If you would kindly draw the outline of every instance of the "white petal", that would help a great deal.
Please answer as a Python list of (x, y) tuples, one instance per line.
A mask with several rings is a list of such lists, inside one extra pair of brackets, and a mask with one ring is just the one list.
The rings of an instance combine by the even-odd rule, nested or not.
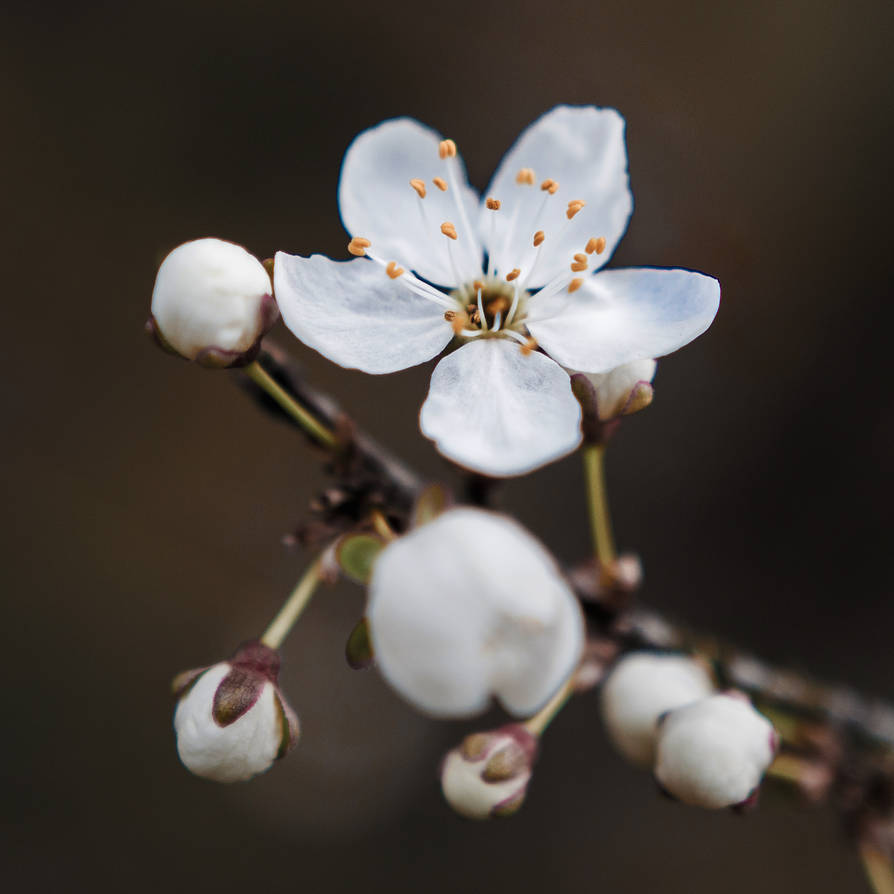
[[(482, 251), (475, 229), (477, 214), (477, 194), (468, 184), (463, 164), (459, 156), (449, 161), (439, 159), (438, 146), (441, 139), (436, 132), (409, 118), (399, 118), (387, 121), (358, 135), (346, 153), (341, 172), (338, 195), (339, 206), (344, 226), (351, 235), (369, 239), (376, 256), (414, 270), (422, 277), (436, 283), (454, 286), (461, 284), (453, 270), (457, 267), (460, 281), (470, 281), (479, 275)], [(462, 207), (458, 206), (453, 189), (443, 192), (433, 184), (433, 177), (448, 179), (448, 165), (454, 166)], [(444, 221), (453, 222), (458, 234), (458, 241), (449, 240), (439, 229)], [(427, 196), (421, 200), (410, 184), (410, 179), (421, 179), (426, 184)], [(453, 253), (454, 261), (451, 267), (448, 250)]]
[(371, 580), (367, 613), (377, 663), (388, 682), (418, 708), (438, 716), (466, 716), (485, 709), (493, 692), (514, 714), (532, 714), (555, 692), (579, 660), (583, 639), (583, 624), (579, 605), (548, 552), (535, 538), (509, 518), (478, 509), (456, 508), (388, 545), (377, 559)]
[(568, 374), (545, 356), (535, 352), (525, 356), (517, 343), (506, 339), (485, 339), (471, 342), (441, 360), (433, 372), (429, 393), (420, 412), (420, 426), (424, 435), (433, 440), (442, 454), (464, 467), (490, 476), (509, 476), (523, 474), (572, 452), (580, 442), (580, 406), (572, 394)]
[(593, 373), (605, 372), (633, 360), (663, 356), (687, 344), (707, 329), (717, 313), (720, 297), (720, 284), (709, 276), (681, 269), (628, 268), (600, 272), (587, 280), (579, 290), (571, 294), (565, 292), (538, 300), (536, 295), (532, 298), (526, 323), (530, 332), (545, 351), (563, 366)]
[(180, 701), (175, 712), (174, 724), (177, 736), (178, 753), (183, 764), (194, 774), (221, 782), (243, 781), (268, 769), (276, 758), (282, 739), (281, 721), (276, 704), (275, 691), (272, 683), (265, 684), (255, 704), (234, 722), (224, 727), (218, 726), (212, 715), (214, 696), (220, 683), (230, 670), (230, 664), (223, 661), (203, 673)]
[[(605, 237), (607, 249), (600, 255), (590, 254), (591, 270), (605, 263), (624, 233), (634, 204), (628, 183), (623, 117), (611, 108), (557, 106), (528, 127), (502, 161), (485, 195), (503, 202), (498, 213), (481, 209), (481, 232), (485, 245), (494, 252), (499, 270), (505, 273), (518, 266), (521, 270), (521, 280), (531, 287), (539, 287), (569, 267), (574, 252), (582, 252), (590, 237)], [(531, 241), (536, 231), (543, 230), (545, 237), (532, 279), (526, 280), (536, 255)], [(517, 185), (516, 176), (521, 168), (532, 168), (536, 176), (534, 185)], [(566, 213), (569, 202), (579, 199), (587, 203), (569, 222)], [(540, 184), (548, 178), (559, 182), (559, 190), (552, 196), (540, 189)]]
[(451, 324), (444, 319), (445, 307), (415, 293), (406, 284), (409, 273), (392, 281), (381, 266), (368, 259), (360, 258), (338, 263), (318, 254), (307, 258), (278, 252), (275, 259), (274, 280), (276, 298), (284, 323), (303, 342), (337, 364), (375, 374), (397, 371), (423, 362), (438, 354), (454, 336)]

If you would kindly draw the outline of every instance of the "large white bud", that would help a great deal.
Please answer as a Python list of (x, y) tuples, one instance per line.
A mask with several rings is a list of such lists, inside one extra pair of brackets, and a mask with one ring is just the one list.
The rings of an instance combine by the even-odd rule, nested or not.
[(716, 809), (744, 804), (754, 795), (766, 770), (774, 758), (778, 745), (778, 737), (771, 723), (754, 709), (745, 697), (736, 694), (718, 694), (671, 712), (662, 719), (659, 727), (655, 773), (658, 782), (669, 794), (690, 805)]
[(538, 746), (536, 737), (520, 724), (511, 724), (492, 731), (471, 734), (456, 748), (447, 753), (441, 766), (441, 787), (446, 800), (457, 813), (472, 819), (483, 819), (513, 815), (520, 807), (525, 796)]
[(148, 329), (163, 347), (206, 366), (219, 367), (231, 366), (251, 358), (256, 351), (261, 337), (274, 323), (278, 315), (270, 278), (260, 261), (240, 246), (216, 238), (204, 238), (182, 244), (169, 253), (160, 266), (153, 291)]
[(298, 741), (298, 720), (278, 689), (279, 655), (257, 641), (242, 646), (229, 661), (179, 675), (174, 684), (179, 699), (174, 718), (178, 753), (183, 764), (194, 774), (219, 782), (243, 781), (267, 770), (277, 758), (284, 756)]
[(575, 667), (582, 652), (584, 629), (580, 605), (547, 550), (519, 524), (504, 516), (476, 508), (454, 508), (387, 545), (376, 559), (370, 583), (367, 616), (375, 660), (386, 680), (413, 705), (433, 715), (443, 717), (468, 716), (484, 710), (495, 695), (514, 716), (531, 715), (553, 695)]
[(658, 365), (654, 359), (647, 358), (629, 362), (604, 373), (581, 373), (593, 388), (597, 414), (600, 421), (605, 422), (621, 416), (631, 414), (647, 407), (653, 399), (652, 383)]
[(612, 742), (629, 761), (642, 766), (653, 766), (658, 718), (667, 712), (711, 695), (715, 690), (713, 681), (705, 666), (693, 659), (684, 655), (646, 652), (638, 652), (625, 655), (616, 663), (606, 679), (601, 692), (601, 706), (603, 719)]

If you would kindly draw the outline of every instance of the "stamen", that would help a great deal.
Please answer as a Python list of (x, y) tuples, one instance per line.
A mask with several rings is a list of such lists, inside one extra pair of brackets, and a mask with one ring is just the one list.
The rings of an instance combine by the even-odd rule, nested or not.
[(441, 192), (447, 191), (448, 187), (447, 183), (442, 177), (436, 177), (432, 179), (434, 184)]
[(386, 274), (392, 279), (400, 278), (405, 272), (404, 268), (397, 266), (396, 262), (392, 261), (386, 265)]
[(464, 329), (469, 320), (468, 316), (465, 312), (461, 311), (448, 310), (444, 315), (444, 319), (451, 323), (455, 335), (459, 335)]
[(366, 255), (366, 249), (371, 246), (370, 240), (360, 237), (353, 237), (347, 247), (349, 253), (355, 256), (361, 257)]
[(586, 245), (585, 250), (589, 254), (595, 253), (599, 254), (603, 253), (606, 247), (606, 239), (603, 237), (591, 237)]
[(501, 201), (491, 197), (486, 198), (486, 205), (487, 209), (495, 211), (501, 209)]
[(446, 221), (440, 225), (440, 231), (446, 236), (453, 240), (457, 240), (458, 236), (454, 225), (452, 222)]
[(418, 194), (419, 198), (424, 199), (426, 195), (426, 187), (424, 181), (415, 177), (409, 181), (410, 185)]
[(575, 278), (571, 280), (568, 286), (568, 292), (572, 293), (579, 289), (582, 285), (584, 281), (583, 278)]
[(539, 230), (534, 234), (533, 241), (533, 246), (538, 247), (542, 244), (545, 239), (544, 231)]
[(568, 203), (566, 214), (567, 218), (570, 220), (586, 205), (585, 201), (577, 199)]
[(457, 153), (456, 143), (451, 139), (447, 139), (439, 142), (439, 156), (441, 159), (445, 159), (449, 157), (455, 157)]
[(479, 280), (475, 280), (472, 284), (472, 288), (475, 293), (481, 291), (485, 288), (485, 284)]
[(571, 263), (570, 268), (572, 272), (582, 272), (586, 270), (588, 266), (586, 260), (582, 262), (576, 262)]
[(535, 174), (532, 168), (521, 168), (516, 176), (515, 181), (518, 185), (533, 185), (535, 182)]
[(524, 356), (528, 356), (535, 351), (538, 345), (535, 339), (529, 336), (521, 346), (521, 352)]
[(499, 331), (501, 323), (502, 315), (499, 311), (495, 314), (494, 323), (492, 329), (495, 332)]
[(547, 192), (551, 195), (555, 194), (559, 187), (558, 182), (552, 179), (545, 179), (541, 184), (540, 189)]
[(589, 260), (586, 255), (582, 253), (577, 253), (573, 257), (576, 262), (581, 263), (585, 263)]
[(519, 268), (513, 268), (513, 270), (506, 274), (506, 281), (510, 282), (518, 278), (521, 272)]
[(476, 322), (480, 324), (482, 332), (488, 329), (482, 297), (483, 292), (479, 288), (477, 295), (477, 310), (476, 312), (477, 318)]
[(521, 291), (516, 283), (514, 290), (513, 298), (506, 317), (506, 326), (509, 326), (514, 318), (519, 302)]

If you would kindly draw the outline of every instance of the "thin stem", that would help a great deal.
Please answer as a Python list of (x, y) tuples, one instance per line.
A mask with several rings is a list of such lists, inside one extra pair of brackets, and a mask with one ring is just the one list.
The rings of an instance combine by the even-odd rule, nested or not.
[(595, 555), (599, 562), (604, 574), (613, 566), (617, 558), (608, 506), (604, 472), (604, 444), (587, 445), (583, 450), (588, 502)]
[(539, 737), (569, 699), (574, 690), (575, 679), (577, 671), (575, 670), (545, 706), (533, 716), (524, 721), (523, 726), (533, 735)]
[(860, 844), (860, 855), (866, 875), (875, 894), (894, 894), (894, 869), (891, 861), (886, 855), (876, 848), (867, 844)]
[(270, 397), (310, 435), (323, 445), (330, 449), (336, 447), (336, 440), (332, 431), (325, 426), (314, 416), (289, 395), (264, 369), (257, 360), (244, 367), (244, 372), (252, 381), (266, 392)]
[(260, 638), (262, 643), (272, 649), (278, 649), (305, 608), (321, 579), (321, 561), (318, 557), (307, 569), (279, 611)]
[(384, 515), (380, 510), (376, 510), (371, 513), (370, 517), (374, 529), (384, 540), (389, 541), (394, 540), (397, 536)]

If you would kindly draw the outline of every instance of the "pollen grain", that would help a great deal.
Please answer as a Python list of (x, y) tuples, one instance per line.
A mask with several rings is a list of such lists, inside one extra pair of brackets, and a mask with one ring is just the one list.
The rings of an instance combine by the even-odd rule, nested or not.
[(409, 181), (410, 185), (416, 192), (421, 199), (424, 199), (426, 195), (426, 187), (424, 181), (418, 178), (414, 178)]
[(365, 250), (371, 246), (371, 242), (369, 240), (362, 237), (353, 237), (347, 247), (350, 254), (360, 257), (365, 256), (366, 252)]
[(456, 229), (453, 223), (449, 221), (446, 221), (441, 224), (440, 229), (443, 234), (453, 240), (458, 240)]

